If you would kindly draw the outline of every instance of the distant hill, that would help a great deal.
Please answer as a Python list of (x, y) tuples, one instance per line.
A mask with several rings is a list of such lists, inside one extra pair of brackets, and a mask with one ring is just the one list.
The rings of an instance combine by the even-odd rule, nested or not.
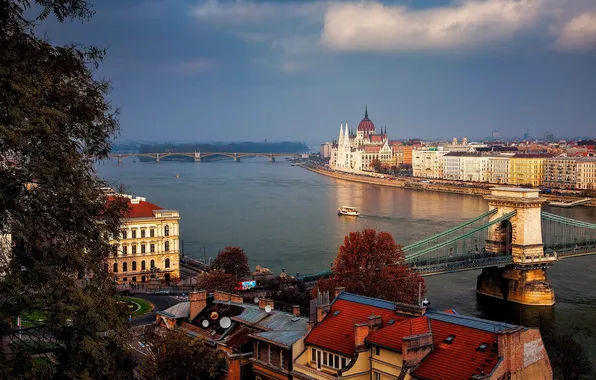
[(225, 152), (248, 153), (300, 153), (308, 151), (308, 146), (302, 143), (294, 142), (278, 142), (266, 143), (243, 142), (239, 143), (205, 144), (163, 143), (165, 144), (141, 144), (139, 148), (139, 153), (155, 153), (188, 152)]

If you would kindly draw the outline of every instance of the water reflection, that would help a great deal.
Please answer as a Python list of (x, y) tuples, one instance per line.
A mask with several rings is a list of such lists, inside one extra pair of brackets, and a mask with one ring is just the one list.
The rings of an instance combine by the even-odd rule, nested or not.
[(477, 315), (482, 318), (486, 319), (531, 327), (540, 327), (541, 324), (547, 323), (554, 324), (555, 316), (555, 307), (551, 306), (533, 306), (517, 304), (481, 295), (477, 295)]

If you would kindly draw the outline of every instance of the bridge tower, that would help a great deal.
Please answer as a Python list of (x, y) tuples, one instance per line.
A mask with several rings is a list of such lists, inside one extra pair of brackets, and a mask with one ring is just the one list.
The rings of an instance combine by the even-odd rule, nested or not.
[(239, 158), (238, 153), (234, 153), (234, 160), (235, 162), (239, 162), (240, 160), (240, 156)]
[(275, 157), (271, 152), (269, 155), (269, 161), (271, 162), (275, 162)]
[(199, 152), (195, 152), (194, 155), (194, 162), (201, 162), (201, 153)]
[(118, 165), (122, 164), (123, 161), (122, 156), (123, 155), (119, 154), (117, 160)]
[(160, 161), (160, 154), (158, 153), (157, 152), (155, 157), (156, 161), (154, 162), (159, 163)]
[(535, 189), (500, 187), (491, 189), (491, 195), (485, 196), (491, 209), (498, 209), (490, 218), (491, 221), (515, 211), (515, 215), (508, 220), (490, 226), (486, 243), (486, 250), (498, 254), (507, 254), (513, 256), (513, 264), (503, 268), (495, 267), (484, 269), (477, 282), (477, 294), (501, 299), (520, 304), (531, 305), (550, 306), (555, 303), (554, 289), (547, 280), (546, 268), (557, 260), (556, 255), (545, 255), (543, 247), (541, 216), (541, 208), (544, 201), (539, 195), (539, 190)]

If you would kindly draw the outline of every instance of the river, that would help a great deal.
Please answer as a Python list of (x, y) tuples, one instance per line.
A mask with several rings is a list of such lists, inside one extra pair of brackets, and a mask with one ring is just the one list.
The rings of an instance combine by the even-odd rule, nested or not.
[[(410, 190), (349, 182), (323, 176), (282, 161), (271, 163), (264, 159), (248, 158), (240, 162), (224, 161), (198, 163), (169, 161), (140, 163), (127, 158), (121, 166), (112, 160), (97, 164), (97, 173), (115, 187), (123, 184), (129, 193), (140, 196), (164, 208), (180, 210), (180, 230), (186, 255), (200, 258), (216, 256), (217, 251), (228, 245), (238, 245), (246, 251), (252, 268), (258, 264), (279, 273), (283, 270), (290, 274), (319, 272), (328, 269), (345, 235), (352, 231), (370, 228), (391, 233), (399, 244), (406, 245), (461, 223), (488, 210), (488, 204), (482, 197)], [(556, 305), (552, 308), (522, 307), (494, 302), (477, 302), (475, 288), (478, 271), (454, 273), (426, 278), (428, 297), (434, 308), (452, 308), (461, 313), (497, 320), (533, 325), (539, 312), (555, 319), (558, 330), (572, 332), (596, 359), (596, 255), (563, 260), (549, 269), (548, 276), (556, 291)], [(552, 213), (596, 223), (596, 208), (550, 209)], [(355, 206), (361, 211), (362, 217), (356, 219), (337, 217), (336, 210), (339, 205)]]

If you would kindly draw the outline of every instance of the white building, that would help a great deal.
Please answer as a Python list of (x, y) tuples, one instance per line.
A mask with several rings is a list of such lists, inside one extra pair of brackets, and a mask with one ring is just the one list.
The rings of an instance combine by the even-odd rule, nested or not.
[(388, 141), (386, 129), (380, 133), (376, 133), (376, 129), (373, 122), (368, 117), (368, 112), (366, 107), (364, 117), (358, 126), (356, 133), (351, 132), (346, 121), (345, 126), (341, 122), (338, 142), (331, 149), (330, 167), (336, 170), (351, 172), (370, 171), (374, 171), (373, 164), (373, 160), (383, 158), (383, 161), (391, 161), (388, 157), (393, 153)]
[(470, 181), (475, 182), (489, 182), (489, 157), (483, 155), (479, 152), (449, 152), (443, 156), (443, 161), (444, 165), (443, 172), (443, 178), (450, 180)]
[(488, 180), (490, 183), (501, 184), (509, 184), (509, 165), (511, 156), (513, 156), (513, 153), (507, 153), (491, 156), (489, 156), (489, 169)]
[(330, 142), (326, 142), (322, 144), (321, 143), (320, 151), (321, 157), (324, 158), (330, 158), (331, 156), (332, 143)]
[(442, 149), (442, 147), (437, 148), (432, 148), (416, 150), (412, 150), (412, 168), (414, 177), (429, 178), (437, 178), (435, 179), (443, 178), (443, 162), (442, 157), (449, 152)]

